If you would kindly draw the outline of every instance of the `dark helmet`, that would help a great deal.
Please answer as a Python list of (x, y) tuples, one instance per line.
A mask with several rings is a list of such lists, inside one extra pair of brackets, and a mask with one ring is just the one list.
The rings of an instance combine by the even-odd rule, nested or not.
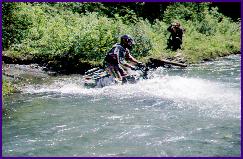
[(130, 49), (132, 49), (132, 45), (136, 43), (134, 42), (133, 38), (129, 35), (122, 35), (121, 38), (121, 45), (122, 45), (127, 48)]

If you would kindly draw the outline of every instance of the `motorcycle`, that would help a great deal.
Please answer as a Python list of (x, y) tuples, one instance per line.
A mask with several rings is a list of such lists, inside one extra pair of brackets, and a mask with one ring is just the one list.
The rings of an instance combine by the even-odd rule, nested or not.
[(140, 64), (136, 66), (135, 65), (135, 70), (127, 69), (128, 75), (122, 78), (124, 79), (120, 80), (119, 80), (110, 74), (103, 68), (96, 67), (85, 72), (84, 79), (84, 86), (88, 88), (100, 88), (111, 85), (115, 85), (118, 84), (118, 85), (127, 83), (132, 84), (136, 83), (140, 80), (143, 79), (147, 79), (148, 71), (149, 71), (148, 67), (145, 66), (147, 65)]

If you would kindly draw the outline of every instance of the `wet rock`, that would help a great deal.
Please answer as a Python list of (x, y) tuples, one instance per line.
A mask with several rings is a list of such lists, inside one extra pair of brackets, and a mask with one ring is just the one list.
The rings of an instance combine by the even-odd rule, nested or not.
[(2, 67), (2, 73), (3, 77), (7, 80), (14, 81), (14, 83), (18, 83), (23, 81), (28, 82), (34, 80), (36, 80), (46, 78), (48, 77), (48, 75), (39, 65), (35, 64), (26, 65), (14, 64), (3, 64)]

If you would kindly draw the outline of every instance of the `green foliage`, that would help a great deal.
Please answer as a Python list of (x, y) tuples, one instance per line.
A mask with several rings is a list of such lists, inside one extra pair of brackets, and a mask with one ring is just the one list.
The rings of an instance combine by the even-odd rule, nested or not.
[(183, 47), (183, 53), (190, 63), (193, 63), (205, 59), (211, 59), (220, 56), (228, 55), (232, 53), (236, 53), (240, 51), (240, 23), (233, 22), (231, 19), (218, 12), (218, 8), (209, 8), (209, 3), (175, 3), (169, 6), (165, 12), (164, 21), (168, 23), (172, 22), (175, 20), (180, 21), (182, 25), (186, 30), (184, 38)]
[(28, 13), (29, 9), (30, 11), (31, 9), (28, 4), (27, 6), (25, 3), (3, 3), (3, 15), (2, 19), (3, 27), (2, 26), (3, 34), (3, 47), (8, 49), (9, 48), (11, 44), (20, 44), (22, 39), (24, 39), (28, 31), (28, 29), (32, 27), (32, 19)]
[(178, 19), (185, 21), (200, 21), (203, 19), (204, 19), (205, 14), (203, 13), (209, 9), (209, 3), (196, 3), (190, 2), (192, 3), (173, 3), (173, 4), (168, 6), (164, 14), (164, 18), (163, 19), (166, 23), (170, 23), (174, 21), (175, 19), (180, 20)]
[(99, 16), (97, 13), (81, 14), (83, 15), (74, 14), (70, 11), (64, 11), (54, 16), (51, 15), (46, 12), (47, 6), (34, 5), (30, 11), (29, 9), (29, 16), (33, 22), (32, 24), (32, 28), (28, 29), (28, 33), (24, 39), (23, 39), (21, 44), (13, 44), (12, 49), (23, 53), (24, 54), (30, 54), (34, 56), (44, 56), (50, 58), (61, 56), (66, 53), (68, 53), (72, 56), (85, 60), (102, 61), (105, 55), (112, 45), (118, 42), (122, 34), (129, 34), (134, 35), (138, 45), (134, 50), (135, 52), (135, 56), (146, 56), (151, 48), (151, 42), (145, 33), (148, 22), (144, 23), (143, 21), (138, 22), (135, 27), (131, 27), (128, 25), (123, 23), (124, 18), (117, 16), (114, 20), (103, 16)]
[(151, 39), (153, 35), (153, 30), (152, 32), (151, 26), (148, 21), (144, 21), (140, 20), (139, 22), (135, 23), (135, 25), (132, 29), (132, 34), (135, 40), (136, 44), (133, 51), (134, 56), (139, 57), (145, 57), (149, 55), (152, 48), (152, 41)]
[(17, 91), (16, 90), (12, 85), (11, 83), (6, 81), (6, 80), (3, 79), (2, 82), (2, 93), (3, 97), (4, 97), (13, 93)]
[[(149, 21), (137, 16), (142, 9), (134, 9), (137, 3), (131, 4), (119, 4), (115, 5), (100, 3), (3, 3), (3, 47), (8, 50), (19, 52), (23, 56), (41, 57), (51, 59), (68, 55), (68, 56), (81, 61), (102, 62), (105, 55), (115, 43), (119, 42), (121, 34), (130, 34), (135, 40), (136, 44), (132, 52), (133, 55), (141, 59), (151, 57), (163, 57), (174, 56), (175, 53), (165, 49), (169, 35), (167, 28), (170, 23), (175, 20), (180, 21), (182, 26), (186, 29), (181, 52), (190, 62), (195, 62), (207, 58), (212, 58), (225, 55), (230, 53), (239, 52), (240, 48), (240, 23), (233, 22), (228, 18), (219, 13), (216, 8), (210, 8), (208, 3), (173, 3), (169, 5), (163, 15), (163, 21), (156, 19), (153, 24)], [(144, 7), (144, 3), (139, 3), (137, 7)], [(96, 7), (101, 9), (103, 11), (98, 11)]]

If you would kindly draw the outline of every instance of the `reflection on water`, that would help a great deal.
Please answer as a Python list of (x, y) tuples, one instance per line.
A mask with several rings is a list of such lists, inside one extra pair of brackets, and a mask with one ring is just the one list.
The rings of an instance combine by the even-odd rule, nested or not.
[(151, 79), (128, 85), (112, 86), (96, 89), (85, 89), (82, 83), (81, 77), (77, 75), (70, 76), (54, 77), (43, 83), (23, 87), (24, 93), (12, 97), (3, 103), (11, 110), (7, 115), (3, 116), (3, 156), (10, 156), (240, 156), (240, 55), (224, 58), (218, 61), (195, 65), (182, 70), (175, 68), (168, 69), (160, 68), (150, 72)]

